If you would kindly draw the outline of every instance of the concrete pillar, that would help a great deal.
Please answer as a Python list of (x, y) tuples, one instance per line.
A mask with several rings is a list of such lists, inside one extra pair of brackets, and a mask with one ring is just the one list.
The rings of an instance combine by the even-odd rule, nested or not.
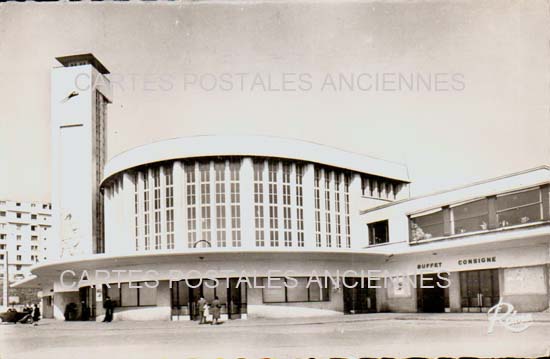
[(451, 312), (462, 312), (461, 304), (461, 300), (460, 277), (460, 272), (451, 272), (449, 276), (450, 283), (449, 292), (449, 303)]
[[(160, 281), (157, 290), (157, 307), (159, 310), (159, 315), (162, 316), (159, 320), (171, 320), (171, 290), (169, 285), (169, 281)], [(166, 317), (164, 317), (164, 313), (166, 313)]]
[(389, 289), (382, 285), (382, 288), (377, 288), (376, 291), (376, 308), (377, 312), (388, 312), (389, 310), (387, 303), (388, 299), (387, 294), (387, 292)]

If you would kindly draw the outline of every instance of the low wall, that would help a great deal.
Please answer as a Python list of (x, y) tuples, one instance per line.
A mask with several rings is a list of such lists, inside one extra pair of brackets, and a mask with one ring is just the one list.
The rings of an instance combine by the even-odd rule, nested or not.
[[(303, 318), (312, 317), (335, 316), (344, 316), (343, 312), (335, 311), (331, 310), (300, 306), (295, 306), (272, 304), (266, 305), (248, 305), (248, 318), (252, 319), (259, 318), (267, 318), (271, 319), (282, 318)], [(305, 304), (311, 304), (310, 302)]]
[[(135, 307), (115, 308), (113, 317), (113, 321), (167, 321), (171, 320), (171, 307), (162, 307), (152, 306), (150, 307)], [(103, 321), (105, 315), (99, 315), (96, 317), (96, 321)]]

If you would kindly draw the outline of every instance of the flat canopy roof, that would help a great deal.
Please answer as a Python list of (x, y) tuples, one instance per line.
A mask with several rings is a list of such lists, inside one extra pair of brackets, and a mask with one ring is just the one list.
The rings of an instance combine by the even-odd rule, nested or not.
[(84, 63), (91, 64), (95, 68), (102, 74), (110, 74), (109, 70), (91, 53), (81, 54), (72, 55), (68, 56), (56, 57), (56, 60), (66, 67), (72, 66), (76, 63)]
[(104, 180), (117, 173), (139, 166), (152, 163), (179, 159), (218, 156), (249, 156), (270, 157), (304, 161), (322, 164), (366, 174), (374, 175), (403, 182), (409, 182), (406, 165), (360, 154), (349, 152), (319, 144), (295, 139), (263, 136), (204, 135), (200, 136), (184, 137), (165, 140), (133, 148), (114, 157), (107, 163), (104, 169)]

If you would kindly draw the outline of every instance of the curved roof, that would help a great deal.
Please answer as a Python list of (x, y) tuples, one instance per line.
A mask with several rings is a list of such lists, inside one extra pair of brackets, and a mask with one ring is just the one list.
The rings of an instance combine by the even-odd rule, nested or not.
[(124, 152), (114, 157), (104, 167), (104, 180), (115, 174), (137, 166), (163, 161), (187, 158), (214, 156), (256, 156), (275, 157), (313, 162), (373, 175), (389, 178), (401, 181), (408, 182), (407, 169), (405, 165), (338, 149), (310, 142), (293, 139), (262, 136), (230, 136), (207, 135), (201, 136), (174, 138), (137, 147)]

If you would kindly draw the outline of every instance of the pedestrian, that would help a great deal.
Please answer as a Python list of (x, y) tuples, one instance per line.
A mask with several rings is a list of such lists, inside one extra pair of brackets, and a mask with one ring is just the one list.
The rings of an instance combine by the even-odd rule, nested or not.
[(34, 304), (34, 307), (32, 317), (33, 324), (36, 326), (38, 321), (40, 320), (41, 314), (40, 310), (38, 306), (38, 304)]
[(103, 306), (105, 310), (105, 317), (103, 321), (104, 322), (111, 322), (113, 318), (113, 309), (114, 305), (109, 296), (106, 296), (104, 301)]
[(199, 325), (205, 323), (206, 323), (205, 311), (207, 303), (207, 302), (201, 294), (200, 298), (197, 303), (199, 311), (200, 318)]
[(219, 324), (220, 313), (221, 305), (218, 296), (215, 296), (213, 301), (212, 302), (211, 306), (212, 320), (211, 324), (213, 325), (215, 324)]

